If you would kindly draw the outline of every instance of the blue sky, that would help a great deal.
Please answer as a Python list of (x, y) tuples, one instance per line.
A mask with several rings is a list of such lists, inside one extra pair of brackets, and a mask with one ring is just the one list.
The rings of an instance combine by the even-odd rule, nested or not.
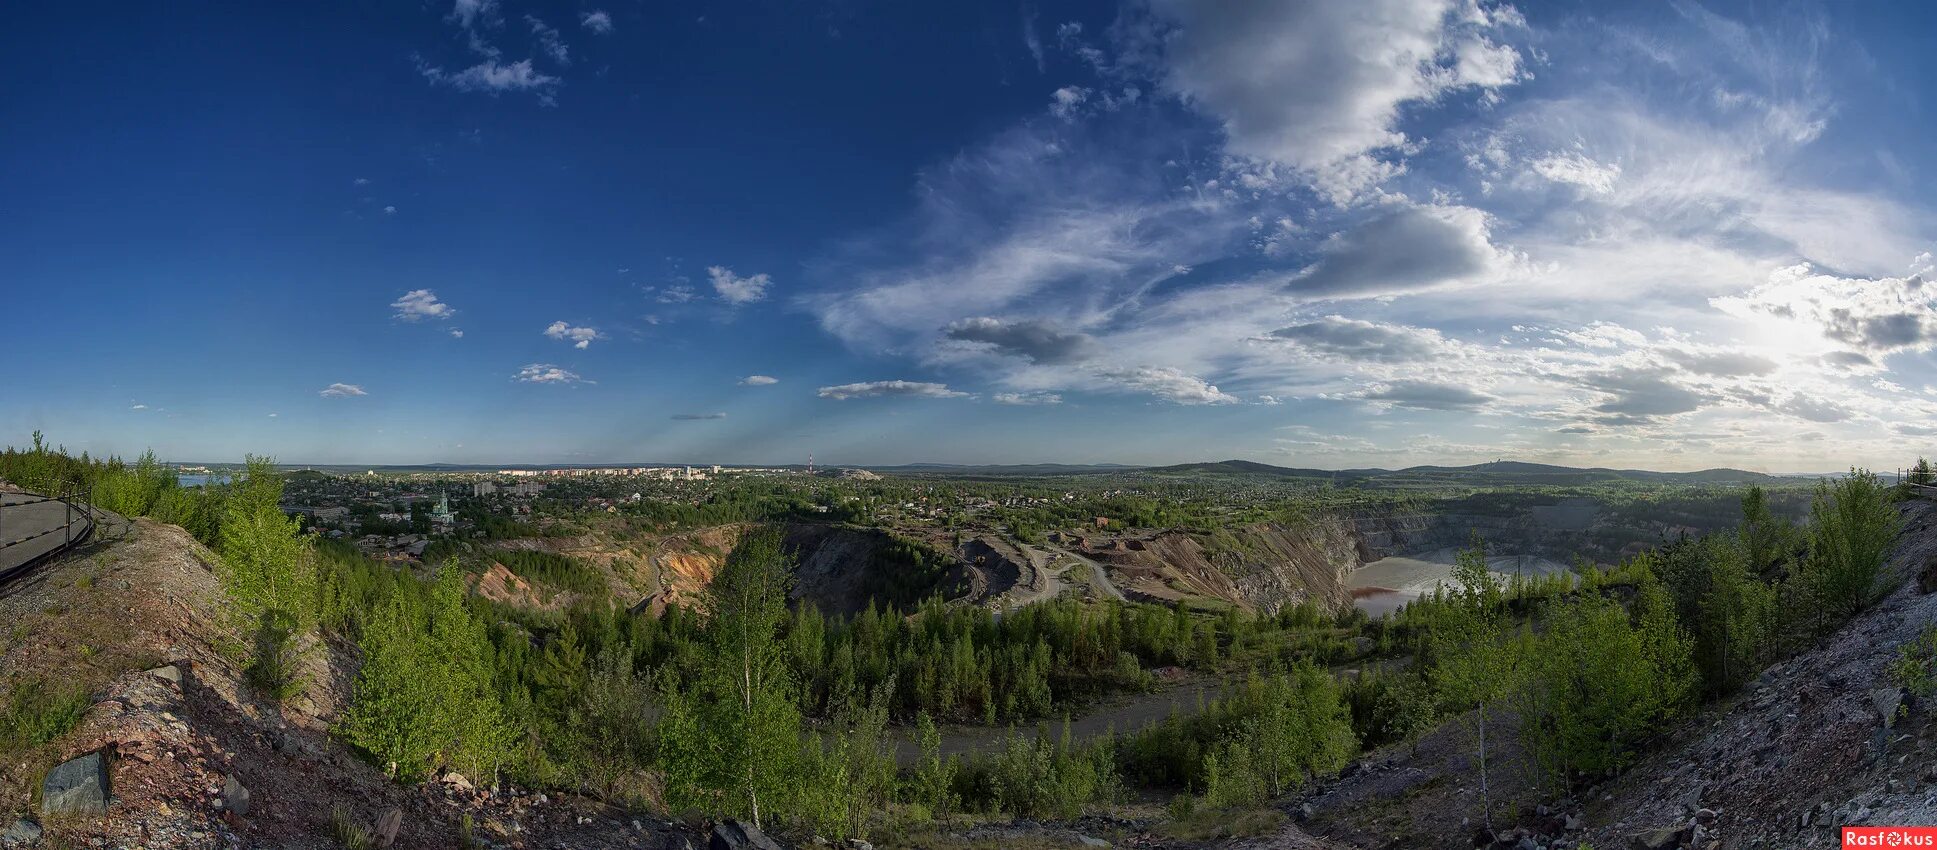
[(1324, 468), (1521, 458), (1584, 465), (1785, 470), (1902, 465), (1937, 436), (1932, 149), (1933, 12), (1921, 4), (1510, 4), (1449, 0), (1371, 0), (1350, 4), (1154, 0), (1121, 4), (438, 2), (24, 10), (8, 28), (0, 94), (0, 288), (13, 364), (0, 388), (0, 441), (21, 444), (37, 428), (74, 449), (217, 460), (263, 451), (294, 462), (804, 462), (1168, 462), (1236, 457)]

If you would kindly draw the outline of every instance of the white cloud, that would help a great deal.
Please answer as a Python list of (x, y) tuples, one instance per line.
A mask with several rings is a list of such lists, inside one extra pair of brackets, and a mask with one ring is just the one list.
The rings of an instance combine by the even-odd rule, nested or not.
[(997, 393), (991, 396), (992, 400), (996, 403), (1006, 405), (1054, 405), (1061, 404), (1063, 400), (1061, 394), (1044, 392), (1034, 392), (1032, 393)]
[(492, 58), (454, 73), (425, 63), (419, 66), (420, 73), (434, 84), (448, 86), (459, 91), (470, 92), (485, 92), (494, 95), (505, 92), (533, 91), (539, 93), (542, 99), (548, 98), (561, 82), (560, 78), (536, 71), (529, 59), (508, 63), (501, 63)]
[(515, 381), (531, 383), (558, 383), (563, 384), (590, 383), (576, 373), (551, 364), (541, 363), (533, 363), (522, 367), (517, 374), (513, 376)]
[(406, 321), (415, 322), (428, 318), (445, 320), (457, 312), (447, 304), (440, 301), (431, 289), (416, 289), (406, 293), (390, 305), (396, 311), (393, 317)]
[(544, 335), (555, 340), (573, 342), (575, 348), (582, 349), (588, 348), (591, 342), (606, 338), (603, 334), (595, 329), (588, 327), (574, 327), (563, 321), (555, 321), (545, 329)]
[(386, 205), (383, 209), (384, 215), (395, 215), (398, 209), (393, 205)]
[(1764, 284), (1742, 294), (1715, 299), (1716, 306), (1725, 311), (1792, 326), (1827, 343), (1873, 359), (1904, 351), (1928, 351), (1937, 346), (1937, 289), (1920, 276), (1875, 279), (1849, 278), (1819, 273), (1805, 263), (1780, 269)]
[(760, 301), (766, 297), (766, 291), (771, 282), (768, 274), (760, 273), (744, 277), (736, 276), (731, 269), (721, 266), (708, 267), (708, 273), (715, 291), (720, 299), (730, 304), (741, 305)]
[(1355, 0), (1351, 2), (1228, 2), (1224, 0), (1156, 0), (1154, 10), (1176, 29), (1162, 40), (1163, 86), (1222, 123), (1230, 154), (1282, 162), (1308, 172), (1335, 195), (1347, 196), (1384, 180), (1396, 171), (1373, 157), (1378, 150), (1402, 148), (1409, 140), (1397, 127), (1403, 107), (1433, 101), (1444, 93), (1462, 89), (1495, 90), (1523, 78), (1518, 51), (1492, 41), (1518, 14), (1450, 0)]
[(819, 388), (817, 396), (824, 399), (845, 400), (860, 398), (883, 397), (954, 398), (967, 396), (967, 393), (951, 390), (945, 384), (902, 380), (886, 380), (853, 383)]
[(596, 10), (581, 14), (580, 19), (583, 26), (595, 33), (603, 35), (612, 32), (614, 27), (611, 18), (608, 13), (602, 10)]
[(727, 414), (723, 412), (716, 412), (712, 413), (681, 413), (672, 415), (670, 418), (676, 421), (693, 421), (718, 420), (727, 418)]
[(449, 331), (450, 335), (455, 338), (463, 338), (465, 334), (463, 330), (454, 328)]
[(737, 383), (742, 386), (770, 386), (778, 383), (778, 379), (771, 376), (757, 374), (746, 376)]
[(1089, 89), (1077, 86), (1065, 86), (1052, 93), (1051, 113), (1057, 117), (1066, 120), (1073, 118), (1077, 113), (1078, 108), (1086, 101), (1090, 93)]
[(1611, 193), (1621, 173), (1620, 165), (1612, 163), (1601, 163), (1577, 153), (1564, 154), (1554, 154), (1533, 161), (1530, 166), (1535, 173), (1553, 182), (1574, 185), (1599, 194)]
[(468, 28), (480, 23), (488, 23), (497, 16), (498, 0), (455, 0), (450, 18), (463, 27)]
[(1201, 378), (1170, 367), (1142, 366), (1131, 368), (1098, 371), (1098, 376), (1108, 383), (1124, 389), (1148, 393), (1164, 400), (1183, 405), (1237, 404), (1241, 399), (1221, 391)]
[(1409, 293), (1484, 276), (1504, 268), (1510, 260), (1491, 243), (1487, 215), (1470, 207), (1402, 205), (1381, 212), (1351, 228), (1334, 234), (1319, 245), (1319, 260), (1291, 279), (1288, 286), (1298, 297), (1314, 299), (1359, 298)]
[(342, 398), (368, 395), (361, 386), (345, 383), (333, 383), (319, 392), (320, 396), (326, 398)]
[(353, 186), (364, 186), (369, 185), (371, 181), (367, 178), (362, 177), (358, 177), (353, 180)]
[(270, 418), (278, 418), (280, 414), (276, 412), (272, 412), (267, 415), (269, 419)]
[(1419, 380), (1398, 380), (1378, 385), (1359, 395), (1362, 399), (1394, 406), (1425, 410), (1454, 411), (1471, 411), (1485, 406), (1494, 397), (1469, 388), (1453, 384)]
[(144, 411), (149, 409), (148, 405), (139, 403), (131, 404), (130, 410), (137, 411)]
[(561, 34), (557, 29), (548, 25), (535, 16), (526, 15), (525, 18), (540, 46), (553, 61), (562, 66), (568, 66), (571, 62), (569, 48), (564, 42)]

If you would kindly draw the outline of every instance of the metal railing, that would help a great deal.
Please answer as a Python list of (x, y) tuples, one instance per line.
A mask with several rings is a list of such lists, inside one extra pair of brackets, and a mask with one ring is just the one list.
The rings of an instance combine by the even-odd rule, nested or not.
[[(59, 544), (10, 566), (0, 567), (0, 583), (12, 579), (46, 560), (88, 540), (99, 526), (99, 512), (92, 504), (90, 490), (84, 483), (65, 479), (57, 479), (41, 482), (11, 482), (22, 491), (0, 493), (0, 556), (4, 556), (8, 549), (26, 546), (51, 534), (61, 534), (61, 540)], [(48, 528), (20, 537), (9, 531), (11, 508), (57, 501), (62, 507), (62, 525), (58, 528)], [(9, 559), (0, 557), (0, 564)]]

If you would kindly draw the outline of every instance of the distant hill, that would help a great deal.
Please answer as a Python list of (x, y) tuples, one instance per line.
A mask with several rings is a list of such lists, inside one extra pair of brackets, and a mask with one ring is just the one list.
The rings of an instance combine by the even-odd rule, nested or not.
[(1282, 467), (1253, 461), (1229, 460), (1217, 462), (1184, 464), (1151, 468), (1145, 471), (1161, 474), (1216, 474), (1264, 476), (1340, 483), (1361, 483), (1395, 486), (1420, 484), (1577, 485), (1623, 481), (1698, 484), (1781, 484), (1785, 479), (1767, 474), (1727, 468), (1719, 468), (1688, 472), (1665, 472), (1633, 469), (1581, 468), (1517, 461), (1500, 461), (1464, 466), (1417, 466), (1392, 471), (1380, 468), (1336, 470)]
[(1117, 464), (1060, 464), (1050, 463), (994, 465), (973, 465), (938, 463), (916, 463), (894, 466), (870, 466), (864, 467), (874, 472), (905, 475), (936, 474), (959, 476), (989, 475), (994, 476), (1046, 476), (1092, 474), (1119, 472), (1140, 469), (1141, 467)]

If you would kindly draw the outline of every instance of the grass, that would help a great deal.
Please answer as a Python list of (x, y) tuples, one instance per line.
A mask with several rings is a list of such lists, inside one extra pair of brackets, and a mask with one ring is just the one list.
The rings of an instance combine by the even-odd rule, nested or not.
[(331, 835), (344, 850), (373, 850), (376, 844), (373, 831), (362, 824), (353, 812), (340, 804), (332, 812), (330, 826)]
[(52, 685), (39, 677), (16, 680), (8, 693), (4, 705), (0, 705), (0, 752), (17, 753), (49, 743), (65, 735), (78, 724), (92, 704), (91, 694), (84, 688), (72, 685)]

